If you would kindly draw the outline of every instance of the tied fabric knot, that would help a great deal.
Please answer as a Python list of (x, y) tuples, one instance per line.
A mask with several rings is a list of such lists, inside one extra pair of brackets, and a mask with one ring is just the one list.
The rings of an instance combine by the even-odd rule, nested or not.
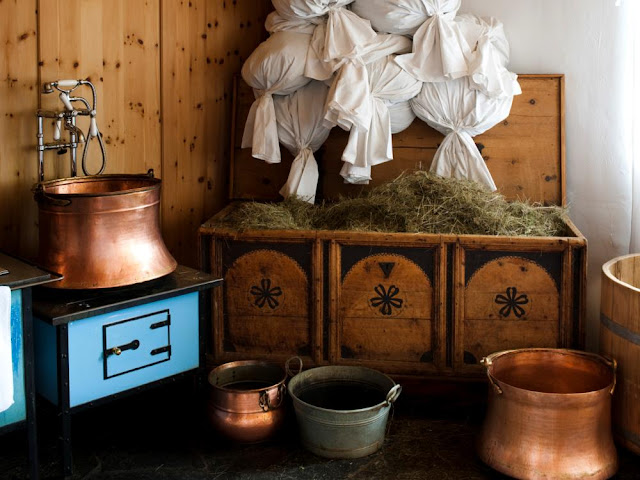
[(273, 97), (274, 91), (272, 90), (268, 90), (254, 89), (254, 95), (256, 98), (256, 100), (261, 100), (265, 97)]
[(315, 195), (319, 178), (319, 171), (317, 162), (310, 147), (304, 147), (295, 158), (292, 164), (287, 181), (283, 186), (279, 192), (285, 199), (294, 196), (301, 200), (311, 203), (315, 203)]

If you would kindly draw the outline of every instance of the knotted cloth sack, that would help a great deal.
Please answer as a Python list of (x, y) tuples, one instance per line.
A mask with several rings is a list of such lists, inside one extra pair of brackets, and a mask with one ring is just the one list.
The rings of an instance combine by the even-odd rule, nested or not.
[(328, 137), (330, 129), (324, 126), (324, 107), (329, 87), (322, 82), (313, 81), (292, 94), (285, 96), (278, 96), (274, 98), (275, 112), (277, 120), (278, 135), (281, 143), (295, 156), (287, 181), (279, 193), (285, 198), (294, 195), (303, 200), (314, 203), (319, 176), (317, 163), (313, 153), (321, 147)]
[[(444, 82), (424, 83), (420, 94), (411, 101), (412, 107), (417, 116), (433, 128), (444, 134), (445, 138), (438, 149), (433, 160), (430, 171), (444, 177), (450, 177), (477, 181), (493, 191), (496, 187), (485, 163), (472, 138), (484, 132), (503, 120), (508, 116), (512, 105), (513, 96), (490, 97), (472, 88), (469, 76)], [(520, 89), (513, 86), (514, 90)]]
[(329, 61), (339, 59), (358, 53), (359, 47), (371, 41), (377, 33), (371, 28), (370, 22), (358, 16), (345, 7), (354, 0), (272, 0), (274, 8), (283, 21), (288, 21), (298, 24), (302, 20), (317, 24), (326, 23), (323, 39), (324, 51), (323, 61)]
[(488, 96), (511, 96), (521, 93), (516, 80), (517, 76), (507, 70), (510, 55), (509, 46), (502, 23), (497, 19), (490, 17), (479, 17), (468, 14), (462, 14), (456, 19), (472, 50), (468, 59), (468, 67), (472, 88), (478, 89)]
[(289, 31), (280, 31), (273, 34), (256, 48), (243, 65), (241, 73), (243, 78), (254, 90), (256, 101), (252, 104), (243, 133), (242, 148), (252, 147), (252, 155), (268, 163), (277, 163), (281, 161), (277, 127), (273, 99), (273, 95), (288, 95), (309, 83), (310, 79), (304, 76), (306, 57), (312, 35)]
[[(369, 126), (365, 129), (351, 128), (350, 137), (342, 158), (345, 163), (342, 169), (341, 174), (347, 183), (367, 183), (371, 178), (371, 167), (383, 163), (393, 160), (392, 133), (397, 133), (408, 127), (415, 117), (409, 106), (409, 101), (421, 91), (422, 83), (418, 81), (399, 67), (394, 61), (394, 56), (390, 55), (366, 65), (370, 94), (364, 101), (368, 102), (371, 113)], [(388, 108), (393, 105), (393, 109)]]
[[(366, 132), (370, 128), (373, 114), (371, 99), (371, 90), (369, 76), (366, 66), (391, 54), (409, 51), (411, 47), (410, 39), (396, 35), (377, 35), (373, 41), (363, 47), (360, 54), (342, 60), (331, 67), (338, 70), (332, 82), (327, 101), (325, 120), (329, 126), (338, 125), (345, 130), (349, 131), (354, 127)], [(314, 44), (312, 40), (307, 67), (314, 61), (310, 60), (315, 57), (317, 53), (314, 49)], [(326, 70), (323, 76), (321, 66), (317, 72), (319, 77), (331, 76), (331, 70)], [(314, 64), (319, 67), (320, 63)]]
[(369, 20), (374, 28), (380, 32), (408, 35), (413, 35), (413, 48), (412, 53), (398, 57), (396, 61), (399, 65), (416, 78), (424, 82), (443, 81), (468, 75), (467, 58), (471, 50), (467, 41), (455, 19), (462, 0), (355, 0), (352, 6), (354, 13)]

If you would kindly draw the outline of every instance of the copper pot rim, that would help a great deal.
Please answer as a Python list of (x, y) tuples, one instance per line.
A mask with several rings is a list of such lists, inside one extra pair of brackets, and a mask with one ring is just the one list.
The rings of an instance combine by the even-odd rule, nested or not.
[[(215, 390), (226, 393), (241, 394), (257, 394), (279, 388), (286, 383), (288, 376), (284, 368), (277, 364), (272, 362), (248, 360), (243, 360), (241, 361), (235, 361), (222, 364), (210, 371), (207, 378), (209, 386)], [(246, 367), (248, 366), (256, 366), (261, 367), (276, 368), (282, 370), (282, 378), (277, 382), (267, 387), (252, 389), (236, 389), (227, 387), (224, 385), (217, 385), (212, 382), (212, 377), (225, 370), (241, 367)]]
[[(35, 184), (32, 190), (36, 193), (41, 192), (52, 198), (82, 198), (111, 197), (141, 193), (157, 190), (161, 187), (161, 178), (156, 178), (149, 174), (106, 174), (104, 175), (94, 175), (79, 177), (70, 177), (46, 181)], [(55, 187), (71, 183), (93, 183), (105, 181), (118, 181), (137, 180), (148, 182), (148, 185), (141, 187), (125, 189), (110, 192), (76, 193), (58, 193), (47, 191)], [(35, 200), (39, 200), (37, 194)]]
[[(502, 387), (522, 396), (530, 396), (532, 395), (560, 401), (574, 398), (577, 399), (603, 394), (612, 395), (617, 383), (616, 378), (617, 362), (614, 360), (595, 353), (571, 349), (549, 348), (524, 348), (522, 349), (515, 349), (496, 352), (482, 359), (481, 363), (486, 369), (486, 373), (490, 382), (495, 388), (497, 383), (498, 388)], [(527, 353), (537, 353), (550, 353), (556, 355), (560, 355), (579, 356), (592, 362), (601, 364), (611, 369), (612, 380), (606, 385), (600, 388), (582, 392), (570, 392), (566, 393), (554, 392), (547, 392), (518, 387), (496, 377), (492, 373), (493, 362), (502, 357)]]

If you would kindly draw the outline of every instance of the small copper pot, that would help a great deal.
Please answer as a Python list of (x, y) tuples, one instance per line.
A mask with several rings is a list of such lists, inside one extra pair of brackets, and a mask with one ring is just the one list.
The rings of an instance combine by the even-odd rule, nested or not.
[(573, 350), (532, 348), (499, 352), (482, 359), (490, 382), (488, 411), (478, 445), (479, 456), (488, 465), (502, 473), (521, 479), (607, 479), (617, 472), (617, 456), (611, 433), (611, 399), (615, 386), (616, 362), (597, 355)]
[(287, 373), (281, 366), (259, 361), (238, 361), (222, 365), (211, 371), (208, 377), (210, 388), (207, 411), (210, 421), (214, 428), (231, 440), (241, 443), (257, 443), (267, 440), (277, 433), (284, 422), (286, 410), (285, 403)]

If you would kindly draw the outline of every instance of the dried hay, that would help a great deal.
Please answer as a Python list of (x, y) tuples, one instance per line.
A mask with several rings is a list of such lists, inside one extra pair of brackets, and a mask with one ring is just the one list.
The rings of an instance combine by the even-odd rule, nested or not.
[(404, 174), (389, 183), (376, 187), (356, 198), (342, 198), (338, 202), (319, 205), (314, 205), (292, 198), (280, 203), (261, 203), (249, 202), (240, 204), (218, 223), (235, 229), (330, 230), (354, 230), (359, 231), (522, 236), (561, 236), (566, 234), (563, 219), (567, 209), (559, 207), (545, 207), (524, 202), (507, 202), (501, 194), (489, 192), (485, 188), (474, 182), (438, 177), (422, 170), (408, 174)]

